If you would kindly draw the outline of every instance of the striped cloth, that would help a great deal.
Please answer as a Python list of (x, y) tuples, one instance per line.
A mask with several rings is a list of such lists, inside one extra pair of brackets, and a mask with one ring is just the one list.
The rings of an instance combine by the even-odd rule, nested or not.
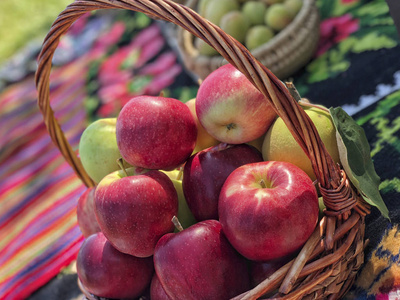
[[(79, 196), (85, 191), (85, 187), (52, 143), (37, 106), (37, 94), (32, 73), (27, 79), (9, 86), (0, 93), (0, 278), (0, 299), (24, 299), (59, 273), (61, 269), (76, 259), (83, 237), (77, 224), (76, 207)], [(126, 22), (110, 21), (109, 16), (83, 17), (83, 21), (77, 22), (60, 44), (59, 48), (65, 48), (68, 55), (76, 49), (76, 55), (67, 63), (53, 69), (50, 80), (51, 105), (60, 124), (73, 149), (77, 149), (81, 134), (92, 119), (115, 115), (123, 104), (135, 94), (159, 94), (161, 90), (171, 85), (182, 70), (176, 59), (176, 55), (166, 49), (166, 44), (159, 27), (139, 15), (136, 19), (131, 16)], [(99, 24), (107, 24), (106, 28), (99, 32)], [(123, 45), (117, 49), (114, 44), (122, 40)], [(90, 82), (98, 87), (95, 91), (90, 89)], [(55, 59), (65, 58), (59, 52)], [(132, 20), (136, 21), (135, 26), (128, 26)], [(125, 35), (129, 36), (129, 42), (123, 41)], [(82, 47), (87, 47), (82, 56)], [(93, 97), (94, 93), (99, 94), (98, 98)], [(88, 44), (88, 36), (93, 40)], [(136, 27), (136, 31), (128, 30)], [(136, 84), (132, 90), (132, 83)]]
[[(23, 299), (52, 278), (65, 266), (75, 259), (83, 238), (76, 221), (76, 205), (79, 195), (86, 189), (62, 157), (59, 151), (52, 143), (43, 122), (42, 117), (36, 105), (36, 91), (32, 76), (25, 81), (10, 87), (0, 97), (1, 158), (0, 181), (0, 299)], [(81, 99), (85, 96), (84, 57), (82, 63), (80, 68), (70, 65), (64, 67), (52, 76), (52, 105), (67, 137), (73, 147), (77, 146), (81, 134), (87, 122)]]

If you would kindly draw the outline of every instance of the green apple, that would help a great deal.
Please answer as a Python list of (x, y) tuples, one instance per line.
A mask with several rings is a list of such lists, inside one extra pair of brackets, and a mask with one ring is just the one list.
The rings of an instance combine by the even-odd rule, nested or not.
[(285, 0), (284, 3), (284, 5), (292, 16), (294, 18), (300, 10), (301, 9), (303, 4), (303, 0)]
[(247, 33), (245, 40), (245, 46), (250, 50), (252, 50), (266, 43), (274, 37), (274, 32), (268, 27), (264, 25), (255, 25), (250, 28)]
[(241, 9), (244, 15), (246, 16), (250, 23), (250, 25), (260, 25), (264, 24), (264, 17), (267, 7), (265, 3), (260, 1), (249, 1), (244, 3)]
[(287, 25), (289, 25), (293, 18), (292, 14), (290, 12), (287, 8), (283, 3), (278, 3), (271, 5), (267, 10), (265, 16), (265, 24), (269, 27), (276, 31), (280, 31), (284, 29)]
[(187, 228), (196, 223), (197, 222), (194, 217), (188, 206), (185, 198), (184, 195), (182, 187), (182, 173), (180, 170), (176, 169), (175, 170), (169, 171), (161, 171), (164, 173), (170, 178), (177, 192), (178, 196), (179, 207), (178, 210), (178, 216), (177, 216), (183, 228)]
[(197, 7), (197, 10), (200, 15), (204, 17), (205, 16), (205, 12), (209, 2), (213, 1), (211, 0), (199, 0)]
[(245, 39), (247, 31), (250, 25), (250, 23), (247, 17), (240, 11), (233, 11), (226, 13), (221, 19), (220, 24), (220, 28), (225, 32), (233, 37), (241, 43), (243, 43)]
[(204, 16), (207, 19), (214, 24), (218, 26), (219, 26), (221, 18), (227, 13), (234, 10), (239, 10), (239, 5), (237, 1), (235, 0), (218, 0), (216, 1), (211, 1), (207, 2), (207, 5), (205, 9)]
[[(264, 140), (262, 149), (263, 159), (267, 161), (282, 161), (289, 162), (299, 167), (308, 174), (311, 179), (315, 180), (316, 178), (309, 159), (293, 137), (281, 118), (279, 116), (268, 130)], [(305, 108), (305, 111), (313, 122), (324, 144), (332, 158), (335, 162), (339, 163), (340, 161), (336, 139), (336, 130), (329, 113), (323, 109), (312, 107), (314, 108)]]
[(277, 3), (281, 3), (285, 0), (264, 0), (264, 2), (268, 5), (272, 5)]
[(214, 56), (219, 55), (219, 52), (203, 40), (197, 37), (195, 37), (194, 40), (194, 45), (197, 50), (198, 50), (199, 54), (207, 56)]
[[(83, 131), (79, 144), (79, 153), (82, 164), (85, 170), (88, 174), (96, 183), (100, 182), (102, 178), (111, 173), (120, 169), (117, 160), (122, 157), (117, 146), (116, 135), (116, 118), (103, 118), (92, 123)], [(126, 167), (130, 166), (126, 163), (124, 163)]]

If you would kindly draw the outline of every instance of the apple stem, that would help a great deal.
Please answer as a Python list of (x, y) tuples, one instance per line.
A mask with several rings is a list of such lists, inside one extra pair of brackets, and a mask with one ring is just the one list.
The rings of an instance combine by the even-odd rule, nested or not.
[(121, 169), (125, 174), (127, 176), (129, 176), (123, 164), (123, 160), (121, 156), (118, 160), (117, 158), (117, 163)]
[(172, 220), (171, 220), (177, 229), (179, 231), (183, 231), (184, 229), (181, 224), (179, 220), (176, 216), (173, 216)]
[(235, 129), (237, 127), (235, 123), (231, 123), (227, 125), (226, 126), (228, 130)]
[(260, 182), (259, 182), (262, 188), (267, 188), (267, 186), (263, 178), (262, 180), (261, 178)]

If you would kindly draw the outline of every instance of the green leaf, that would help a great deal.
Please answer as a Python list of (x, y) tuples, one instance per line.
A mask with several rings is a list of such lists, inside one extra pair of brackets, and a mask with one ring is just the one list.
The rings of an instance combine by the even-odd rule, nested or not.
[(334, 2), (334, 7), (332, 11), (330, 13), (331, 16), (341, 16), (347, 13), (359, 5), (360, 4), (356, 1), (352, 3), (343, 3), (343, 1), (339, 0), (332, 1), (332, 0), (326, 2)]
[(331, 17), (332, 13), (333, 10), (335, 5), (334, 1), (330, 1), (318, 0), (316, 3), (318, 7), (320, 13), (321, 19), (325, 19)]
[(329, 78), (329, 69), (327, 57), (327, 53), (324, 53), (323, 55), (313, 61), (307, 66), (307, 70), (310, 74), (308, 81), (309, 83), (313, 83), (325, 80)]
[(374, 2), (367, 3), (361, 6), (355, 13), (357, 17), (359, 17), (372, 18), (372, 19), (382, 15), (387, 15), (389, 12), (389, 7), (383, 3), (378, 1), (374, 1)]
[(331, 108), (330, 113), (335, 126), (340, 158), (341, 163), (348, 177), (352, 183), (358, 190), (366, 202), (378, 208), (383, 216), (389, 219), (388, 210), (379, 192), (380, 179), (375, 170), (370, 153), (370, 147), (364, 131), (340, 106), (336, 108)]
[(335, 49), (333, 48), (328, 51), (313, 61), (307, 66), (307, 70), (310, 74), (308, 81), (311, 83), (319, 82), (327, 79), (332, 78), (345, 71), (350, 67), (350, 62), (347, 61), (345, 57), (346, 53), (342, 53), (340, 50), (343, 48)]
[[(392, 26), (394, 25), (394, 21), (392, 17), (389, 15), (390, 16), (375, 18), (367, 18), (360, 20), (361, 24), (361, 27), (368, 27), (381, 26)], [(383, 33), (381, 32), (380, 32), (381, 34)]]
[(371, 32), (359, 39), (359, 40), (354, 46), (352, 50), (353, 52), (358, 53), (370, 50), (376, 50), (384, 48), (392, 48), (396, 46), (397, 46), (397, 42), (389, 37), (388, 36), (380, 35), (376, 32)]

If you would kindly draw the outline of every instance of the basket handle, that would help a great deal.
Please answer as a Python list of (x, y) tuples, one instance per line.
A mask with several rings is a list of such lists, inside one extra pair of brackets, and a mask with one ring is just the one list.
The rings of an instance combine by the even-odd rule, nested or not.
[(283, 120), (295, 139), (310, 159), (315, 173), (320, 185), (326, 189), (337, 188), (341, 182), (341, 171), (331, 157), (324, 146), (312, 121), (292, 96), (286, 87), (268, 68), (263, 65), (240, 43), (213, 24), (189, 8), (169, 0), (77, 0), (72, 3), (57, 17), (45, 39), (38, 60), (38, 67), (35, 80), (38, 92), (38, 104), (51, 138), (62, 154), (86, 186), (93, 186), (94, 182), (89, 177), (76, 154), (70, 146), (55, 117), (49, 102), (49, 81), (52, 57), (62, 35), (67, 31), (74, 21), (87, 12), (99, 9), (109, 9), (116, 8), (142, 12), (153, 18), (171, 22), (185, 29), (194, 35), (204, 40), (218, 51), (228, 62), (234, 66), (248, 78), (259, 91), (263, 93), (276, 112)]

